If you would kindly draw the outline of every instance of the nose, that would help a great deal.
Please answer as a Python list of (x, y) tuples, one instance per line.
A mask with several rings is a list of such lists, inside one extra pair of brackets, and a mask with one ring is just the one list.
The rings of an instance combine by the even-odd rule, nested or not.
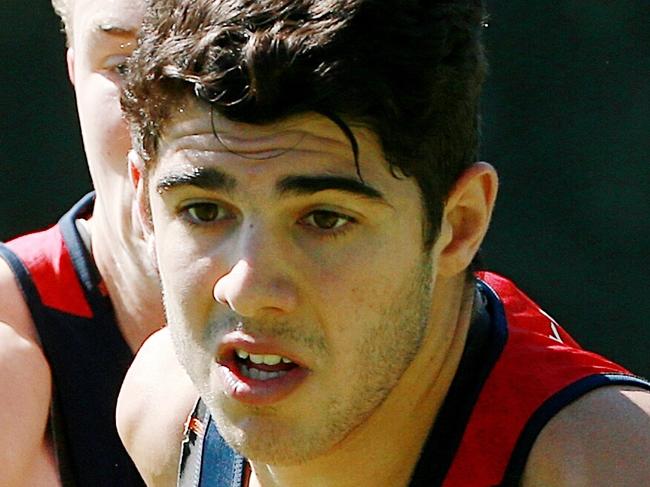
[[(213, 290), (214, 299), (219, 303), (227, 306), (239, 315), (245, 317), (254, 317), (262, 313), (274, 312), (279, 313), (289, 313), (295, 309), (297, 301), (297, 295), (295, 285), (283, 267), (282, 260), (276, 252), (268, 252), (264, 246), (274, 244), (267, 238), (262, 237), (266, 242), (258, 241), (248, 245), (243, 242), (241, 248), (246, 249), (233, 267), (216, 281)], [(253, 235), (244, 238), (256, 239)]]

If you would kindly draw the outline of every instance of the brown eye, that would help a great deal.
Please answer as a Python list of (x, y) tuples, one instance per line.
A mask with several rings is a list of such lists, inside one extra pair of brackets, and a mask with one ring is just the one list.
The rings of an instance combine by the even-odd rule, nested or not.
[(227, 215), (226, 211), (219, 205), (212, 203), (196, 203), (184, 209), (191, 220), (197, 223), (208, 223), (224, 219)]
[(338, 228), (352, 221), (352, 218), (335, 212), (324, 210), (318, 210), (311, 213), (304, 219), (304, 223), (322, 230), (330, 230)]

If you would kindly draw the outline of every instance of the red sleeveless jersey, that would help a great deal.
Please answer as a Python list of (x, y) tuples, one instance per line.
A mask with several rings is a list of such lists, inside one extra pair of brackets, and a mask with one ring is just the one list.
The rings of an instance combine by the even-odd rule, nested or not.
[(0, 246), (0, 256), (11, 268), (31, 313), (43, 350), (51, 369), (53, 381), (52, 405), (49, 424), (61, 480), (64, 486), (127, 487), (145, 486), (118, 436), (115, 424), (115, 407), (120, 387), (133, 356), (117, 325), (111, 301), (102, 280), (75, 224), (75, 220), (91, 215), (94, 195), (90, 194), (78, 203), (51, 228), (23, 236)]
[(73, 264), (71, 256), (62, 236), (59, 224), (43, 231), (25, 235), (7, 243), (7, 247), (18, 256), (29, 273), (36, 288), (37, 293), (43, 305), (48, 308), (53, 309), (72, 315), (92, 319), (93, 313), (87, 301)]
[(507, 330), (506, 340), (501, 352), (484, 383), (473, 408), (456, 454), (442, 485), (448, 487), (518, 485), (530, 450), (541, 429), (559, 410), (593, 389), (607, 385), (626, 384), (650, 388), (648, 383), (634, 376), (624, 368), (594, 353), (582, 349), (558, 324), (510, 281), (494, 273), (483, 272), (477, 275), (496, 295), (502, 304)]
[[(477, 273), (478, 311), (474, 318), (458, 370), (423, 448), (409, 487), (515, 487), (519, 485), (528, 455), (540, 431), (561, 409), (591, 390), (608, 385), (631, 385), (650, 390), (649, 383), (631, 374), (622, 367), (598, 355), (584, 350), (552, 319), (510, 281), (494, 273)], [(243, 487), (245, 458), (228, 446), (219, 434), (206, 407), (199, 401), (186, 431), (178, 485), (185, 487)]]

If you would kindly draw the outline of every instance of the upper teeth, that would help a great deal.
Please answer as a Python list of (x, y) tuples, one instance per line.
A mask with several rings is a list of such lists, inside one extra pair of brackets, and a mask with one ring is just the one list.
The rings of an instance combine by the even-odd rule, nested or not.
[(255, 364), (277, 365), (281, 362), (286, 363), (293, 363), (290, 359), (278, 355), (268, 354), (252, 354), (240, 349), (236, 349), (236, 353), (238, 357), (244, 360), (248, 359)]

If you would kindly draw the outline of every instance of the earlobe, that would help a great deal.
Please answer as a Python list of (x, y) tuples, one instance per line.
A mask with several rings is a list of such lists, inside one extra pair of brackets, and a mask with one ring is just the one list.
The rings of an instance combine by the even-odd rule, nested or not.
[(74, 66), (75, 58), (74, 49), (69, 47), (66, 52), (66, 62), (67, 66), (68, 76), (73, 86), (75, 85), (75, 70)]
[(483, 162), (478, 162), (467, 169), (456, 182), (449, 194), (444, 208), (441, 226), (441, 235), (446, 232), (447, 236), (440, 254), (439, 267), (441, 274), (451, 277), (464, 271), (470, 265), (482, 242), (489, 226), (498, 188), (498, 179), (496, 171), (490, 164)]

